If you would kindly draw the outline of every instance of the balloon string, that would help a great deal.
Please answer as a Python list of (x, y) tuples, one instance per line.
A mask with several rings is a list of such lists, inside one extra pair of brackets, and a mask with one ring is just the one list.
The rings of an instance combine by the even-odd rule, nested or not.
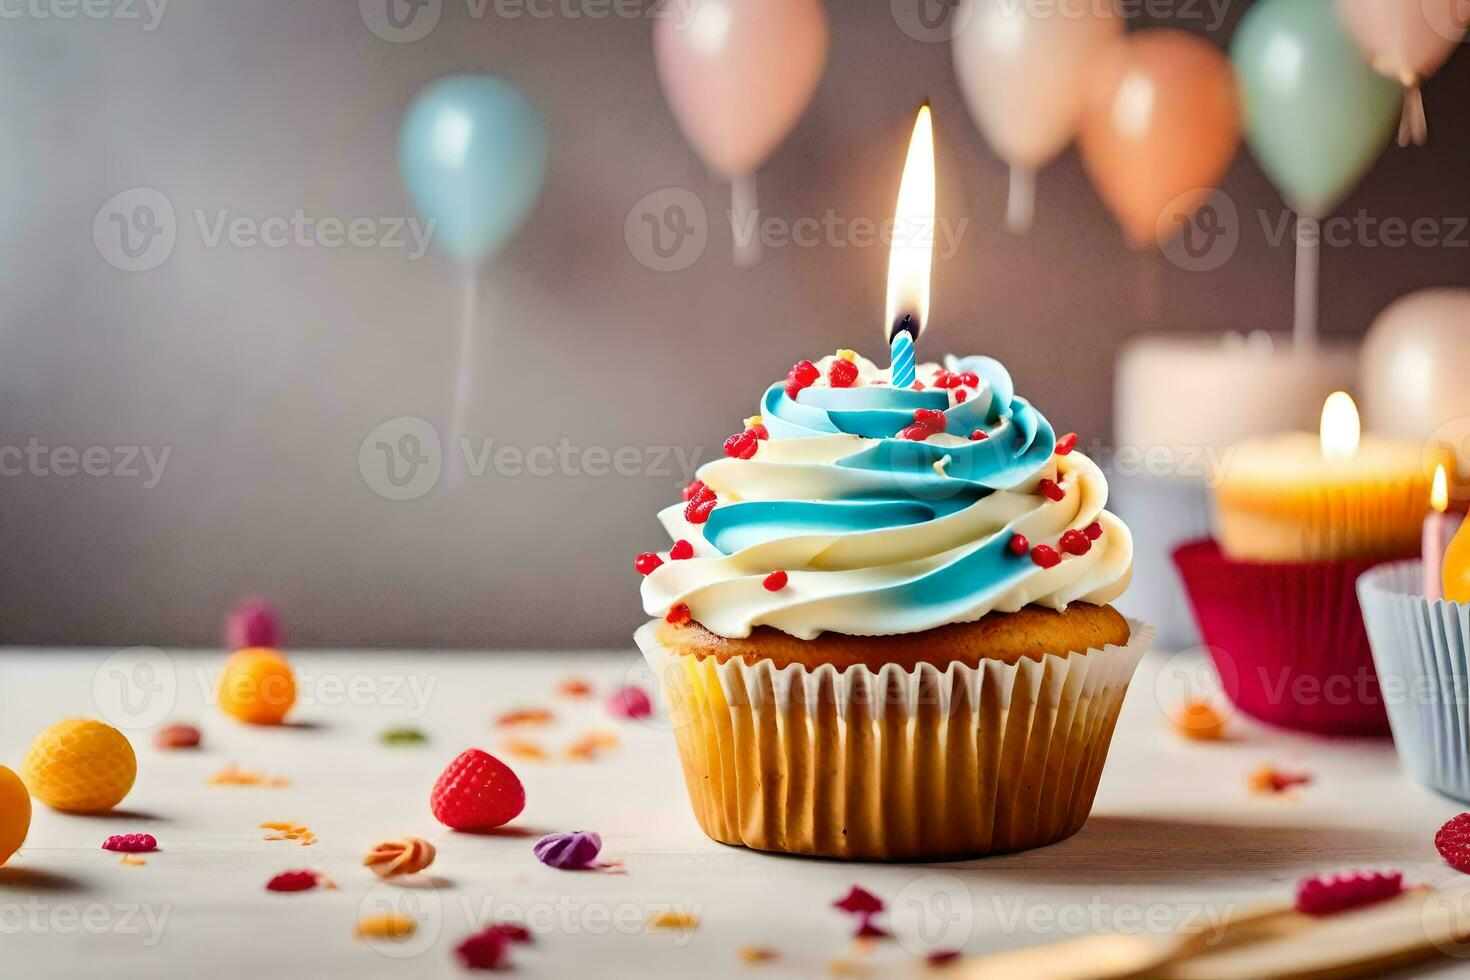
[(1421, 89), (1416, 83), (1404, 88), (1403, 107), (1397, 139), (1398, 145), (1402, 148), (1410, 145), (1423, 146), (1427, 141), (1427, 122)]
[(1020, 234), (1029, 230), (1033, 222), (1035, 194), (1035, 171), (1018, 165), (1012, 165), (1010, 169), (1010, 178), (1006, 217), (1007, 229), (1013, 233)]
[(468, 403), (471, 397), (473, 380), (472, 361), (474, 330), (477, 311), (478, 287), (477, 274), (473, 271), (466, 271), (463, 284), (461, 329), (457, 359), (448, 446), (447, 489), (454, 489), (464, 480), (464, 455), (461, 444)]
[(1299, 214), (1296, 225), (1296, 242), (1295, 295), (1293, 337), (1297, 351), (1308, 351), (1316, 348), (1318, 321), (1318, 282), (1320, 231), (1317, 218)]
[(732, 197), (731, 220), (734, 250), (734, 262), (739, 267), (746, 268), (756, 265), (762, 257), (762, 248), (759, 235), (759, 210), (755, 173), (736, 176), (732, 182)]

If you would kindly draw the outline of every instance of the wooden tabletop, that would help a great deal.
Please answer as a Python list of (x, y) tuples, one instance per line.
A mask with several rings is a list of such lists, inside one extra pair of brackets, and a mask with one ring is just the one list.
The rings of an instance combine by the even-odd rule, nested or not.
[[(1207, 744), (1184, 742), (1164, 722), (1186, 682), (1202, 677), (1195, 654), (1149, 654), (1131, 688), (1091, 820), (1075, 838), (1041, 850), (983, 860), (915, 865), (860, 865), (772, 856), (716, 844), (703, 837), (688, 810), (672, 737), (664, 720), (618, 721), (595, 698), (578, 701), (554, 693), (559, 681), (584, 676), (601, 692), (648, 679), (633, 648), (597, 653), (293, 652), (301, 698), (287, 728), (249, 729), (224, 716), (212, 702), (220, 653), (0, 650), (0, 762), (17, 770), (35, 733), (66, 716), (97, 716), (126, 730), (138, 752), (140, 776), (122, 811), (88, 818), (37, 807), (27, 844), (0, 872), (0, 975), (31, 978), (207, 976), (216, 980), (464, 977), (453, 950), (464, 937), (495, 918), (525, 921), (538, 936), (511, 952), (518, 976), (807, 977), (848, 970), (870, 976), (909, 975), (932, 949), (995, 952), (1100, 931), (1162, 932), (1219, 921), (1254, 903), (1289, 897), (1299, 876), (1348, 868), (1402, 869), (1411, 882), (1467, 884), (1434, 853), (1433, 832), (1463, 807), (1415, 785), (1401, 772), (1389, 740), (1327, 740), (1287, 735), (1232, 718), (1231, 741)], [(470, 745), (498, 753), (507, 735), (535, 742), (554, 758), (543, 763), (505, 757), (524, 780), (529, 803), (508, 834), (476, 837), (445, 831), (428, 812), (429, 789), (448, 760)], [(379, 882), (360, 862), (374, 843), (409, 835), (427, 838), (440, 849), (431, 880), (413, 888)], [(557, 871), (537, 863), (531, 846), (543, 833), (583, 829), (602, 834), (605, 859), (623, 862), (625, 873)], [(892, 938), (863, 951), (850, 940), (854, 924), (830, 905), (857, 883), (885, 898)], [(391, 909), (414, 916), (419, 930), (405, 942), (367, 941), (353, 935), (360, 916)], [(1279, 798), (1255, 795), (1246, 787), (1251, 772), (1266, 763), (1313, 774), (1312, 784)], [(339, 887), (297, 894), (272, 894), (262, 887), (276, 873), (297, 867), (323, 870)], [(105, 836), (129, 832), (153, 833), (162, 849), (134, 867), (99, 848)], [(166, 721), (195, 721), (205, 732), (200, 750), (165, 752), (152, 746), (152, 730)], [(290, 780), (280, 787), (209, 787), (209, 778), (229, 765)], [(566, 761), (563, 750), (583, 735), (615, 731), (619, 743), (595, 761)], [(500, 712), (537, 706), (556, 712), (552, 726), (506, 730), (493, 724)], [(313, 846), (264, 839), (269, 820), (309, 825), (320, 841)], [(430, 737), (422, 746), (388, 747), (379, 733), (401, 725), (417, 726)], [(647, 920), (668, 909), (698, 916), (694, 930), (654, 931)], [(752, 966), (740, 954), (745, 946), (770, 949), (776, 960)]]

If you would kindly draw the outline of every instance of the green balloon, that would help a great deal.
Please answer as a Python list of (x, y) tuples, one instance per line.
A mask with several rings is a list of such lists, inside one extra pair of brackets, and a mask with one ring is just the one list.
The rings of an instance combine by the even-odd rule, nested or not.
[(1231, 57), (1240, 83), (1246, 140), (1269, 177), (1295, 211), (1317, 218), (1325, 217), (1368, 172), (1394, 130), (1402, 107), (1400, 87), (1371, 68), (1339, 19), (1333, 0), (1261, 0), (1247, 13), (1231, 45)]

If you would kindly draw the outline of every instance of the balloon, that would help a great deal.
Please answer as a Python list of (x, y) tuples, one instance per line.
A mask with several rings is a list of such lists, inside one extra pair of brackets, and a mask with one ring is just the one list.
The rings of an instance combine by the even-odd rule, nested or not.
[(1428, 134), (1418, 85), (1440, 68), (1464, 36), (1470, 19), (1470, 4), (1463, 0), (1409, 0), (1405, 2), (1386, 2), (1382, 0), (1337, 0), (1338, 11), (1349, 32), (1368, 58), (1374, 70), (1404, 86), (1404, 107), (1399, 136), (1399, 145), (1423, 144)]
[(1204, 200), (1227, 169), (1240, 143), (1240, 117), (1234, 76), (1226, 57), (1207, 41), (1182, 31), (1158, 29), (1134, 33), (1102, 55), (1088, 84), (1090, 90), (1079, 128), (1079, 148), (1088, 174), (1135, 249), (1173, 236)]
[(812, 98), (823, 71), (828, 47), (828, 21), (820, 0), (698, 0), (687, 20), (671, 15), (654, 19), (654, 48), (657, 71), (671, 109), (685, 137), (710, 167), (731, 178), (752, 174), (785, 138)]
[(416, 207), (423, 217), (433, 221), (432, 241), (467, 269), (480, 265), (509, 241), (536, 203), (544, 182), (548, 154), (547, 137), (541, 115), (511, 83), (489, 75), (454, 75), (433, 81), (416, 96), (403, 119), (399, 143), (400, 168)]
[(1268, 176), (1295, 210), (1316, 219), (1327, 215), (1365, 175), (1386, 144), (1400, 110), (1397, 86), (1371, 69), (1337, 17), (1333, 0), (1259, 0), (1244, 17), (1231, 47), (1231, 57), (1240, 80), (1246, 138)]
[(1012, 167), (1012, 196), (1007, 220), (1014, 231), (1030, 226), (1032, 175), (1064, 149), (1075, 133), (1094, 56), (1122, 33), (1123, 21), (1103, 2), (1045, 5), (1005, 0), (965, 0), (952, 19), (958, 26), (951, 45), (960, 88), (976, 123), (995, 152)]

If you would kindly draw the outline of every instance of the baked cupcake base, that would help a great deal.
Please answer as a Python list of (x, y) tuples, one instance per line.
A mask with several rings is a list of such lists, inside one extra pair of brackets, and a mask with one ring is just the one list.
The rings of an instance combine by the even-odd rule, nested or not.
[[(1026, 849), (1059, 841), (1080, 829), (1090, 811), (1115, 724), (1131, 676), (1153, 637), (1153, 628), (1130, 620), (1120, 642), (1055, 655), (1035, 647), (1043, 634), (1061, 629), (1076, 637), (1107, 628), (1108, 617), (1080, 615), (1075, 631), (1064, 615), (1029, 609), (1013, 618), (997, 614), (965, 627), (894, 637), (833, 637), (834, 645), (891, 649), (890, 663), (875, 664), (859, 656), (844, 666), (758, 656), (750, 649), (724, 656), (682, 644), (651, 621), (635, 636), (668, 698), (692, 807), (703, 830), (717, 841), (775, 852), (863, 860), (909, 860), (968, 857)], [(961, 651), (964, 636), (975, 642)]]

